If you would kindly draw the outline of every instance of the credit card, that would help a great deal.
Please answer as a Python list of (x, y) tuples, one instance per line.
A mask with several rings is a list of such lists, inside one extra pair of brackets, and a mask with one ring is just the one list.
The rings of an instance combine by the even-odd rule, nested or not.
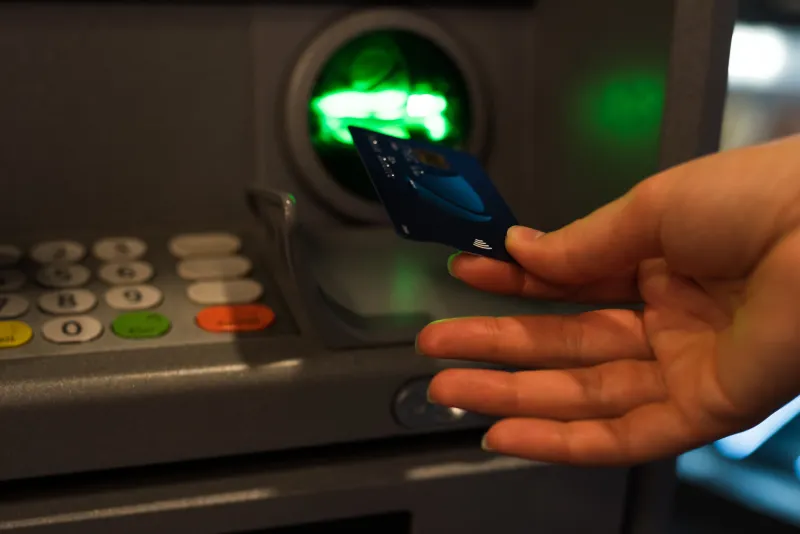
[(505, 248), (505, 238), (509, 228), (518, 224), (512, 212), (491, 181), (478, 160), (468, 153), (421, 141), (401, 139), (358, 127), (349, 127), (356, 148), (372, 182), (398, 234), (407, 239), (425, 242), (436, 242), (467, 252), (503, 261), (516, 263)]

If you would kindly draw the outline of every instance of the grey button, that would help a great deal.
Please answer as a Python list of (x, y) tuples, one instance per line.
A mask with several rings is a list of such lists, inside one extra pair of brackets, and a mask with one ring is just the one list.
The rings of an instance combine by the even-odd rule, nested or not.
[(402, 388), (395, 397), (394, 408), (394, 414), (399, 423), (409, 428), (433, 428), (447, 426), (477, 426), (488, 423), (490, 419), (470, 413), (458, 408), (454, 408), (431, 404), (427, 399), (427, 391), (430, 381), (429, 379), (421, 379), (410, 382)]
[(86, 250), (85, 246), (75, 241), (62, 240), (39, 243), (33, 247), (30, 252), (31, 258), (36, 262), (41, 264), (58, 263), (73, 263), (81, 261), (86, 256)]
[(105, 297), (107, 304), (114, 309), (129, 311), (150, 309), (159, 305), (163, 299), (163, 293), (158, 289), (149, 285), (140, 285), (136, 286), (122, 286), (113, 288), (107, 291)]
[(0, 319), (12, 319), (17, 318), (27, 313), (30, 306), (27, 299), (18, 295), (4, 295), (0, 294)]
[(111, 285), (121, 285), (140, 284), (149, 281), (154, 275), (154, 267), (149, 263), (141, 261), (132, 261), (134, 262), (109, 263), (102, 266), (99, 270), (98, 275), (102, 280)]
[(76, 288), (84, 285), (91, 279), (91, 271), (83, 265), (69, 265), (53, 264), (40, 269), (37, 275), (38, 282), (45, 287), (54, 288)]
[(252, 303), (260, 298), (263, 293), (263, 286), (259, 283), (253, 280), (232, 280), (225, 281), (200, 282), (193, 284), (187, 288), (187, 294), (190, 300), (198, 304), (207, 305), (242, 304)]
[(80, 343), (88, 342), (98, 338), (103, 333), (103, 326), (99, 321), (89, 316), (70, 316), (51, 320), (45, 323), (42, 328), (42, 336), (48, 341), (59, 344)]
[(59, 315), (75, 314), (86, 313), (95, 307), (97, 303), (97, 298), (91, 291), (82, 289), (51, 292), (44, 294), (39, 298), (38, 303), (39, 307), (45, 312), (50, 314)]
[(182, 258), (193, 256), (224, 256), (234, 254), (241, 248), (241, 241), (237, 236), (227, 233), (199, 233), (197, 234), (186, 234), (177, 236), (170, 240), (168, 247), (170, 251), (175, 257)]
[(21, 258), (22, 254), (21, 250), (18, 247), (11, 245), (0, 244), (0, 267), (7, 267), (12, 266), (18, 263)]
[(93, 255), (100, 260), (108, 262), (115, 261), (130, 261), (137, 260), (144, 256), (147, 250), (147, 244), (140, 239), (132, 237), (113, 237), (99, 240), (93, 245)]
[(7, 292), (16, 291), (23, 287), (26, 281), (26, 276), (21, 271), (15, 270), (0, 270), (0, 292)]
[(250, 260), (241, 256), (227, 256), (229, 257), (188, 259), (180, 262), (177, 268), (178, 275), (185, 280), (219, 280), (240, 278), (249, 274), (252, 264)]

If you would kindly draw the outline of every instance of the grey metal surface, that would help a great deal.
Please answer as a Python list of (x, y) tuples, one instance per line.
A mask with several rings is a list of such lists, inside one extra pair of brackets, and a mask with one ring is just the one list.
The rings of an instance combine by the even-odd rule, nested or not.
[(680, 0), (675, 3), (675, 9), (669, 80), (664, 121), (662, 131), (660, 166), (666, 168), (714, 152), (719, 149), (727, 85), (727, 70), (732, 35), (738, 7), (738, 1), (694, 2), (690, 0)]
[(120, 3), (51, 3), (25, 2), (0, 6), (0, 80), (1, 114), (0, 180), (3, 184), (4, 208), (0, 214), (0, 227), (31, 238), (104, 229), (121, 234), (171, 230), (182, 226), (200, 229), (224, 227), (245, 220), (246, 212), (241, 189), (253, 179), (251, 61), (247, 9), (206, 6), (181, 7), (173, 5), (151, 6)]
[(468, 534), (545, 532), (571, 534), (581, 532), (615, 534), (619, 532), (625, 493), (625, 469), (576, 469), (552, 467), (488, 455), (467, 447), (446, 450), (377, 452), (367, 457), (328, 457), (280, 465), (248, 466), (232, 472), (213, 472), (158, 480), (130, 477), (125, 481), (116, 480), (111, 488), (100, 482), (73, 487), (65, 480), (57, 496), (34, 492), (5, 496), (0, 506), (0, 532), (56, 534), (196, 533), (201, 534), (231, 533), (398, 512), (411, 514), (411, 530), (379, 530), (412, 534), (437, 534), (454, 531)]
[[(74, 355), (62, 358), (38, 358), (3, 362), (0, 392), (0, 428), (5, 429), (0, 454), (0, 480), (189, 460), (431, 432), (430, 428), (409, 429), (398, 423), (393, 412), (395, 396), (410, 378), (429, 377), (446, 365), (417, 356), (410, 347), (378, 348), (369, 350), (328, 352), (313, 343), (299, 338), (244, 339), (234, 344), (220, 344)], [(441, 425), (438, 430), (445, 431), (457, 425)]]

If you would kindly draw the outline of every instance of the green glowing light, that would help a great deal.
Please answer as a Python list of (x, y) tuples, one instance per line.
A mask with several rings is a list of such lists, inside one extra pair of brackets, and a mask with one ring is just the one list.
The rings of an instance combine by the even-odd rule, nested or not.
[(581, 99), (582, 103), (577, 108), (583, 130), (592, 137), (612, 145), (618, 149), (632, 148), (638, 149), (645, 145), (650, 145), (658, 139), (664, 109), (666, 79), (663, 71), (652, 69), (631, 69), (612, 73), (584, 86)]
[(365, 174), (348, 130), (349, 126), (361, 127), (403, 139), (415, 139), (436, 142), (457, 148), (464, 148), (471, 129), (471, 113), (466, 82), (454, 61), (436, 44), (414, 33), (404, 31), (382, 30), (361, 35), (337, 50), (322, 69), (313, 89), (308, 105), (309, 128), (312, 145), (324, 166), (334, 179), (349, 190), (366, 199), (377, 200), (374, 189)]
[(420, 268), (419, 258), (408, 257), (407, 255), (399, 254), (394, 259), (391, 281), (390, 306), (393, 313), (408, 313), (416, 310), (416, 303), (425, 298), (425, 294), (430, 291), (427, 278)]
[(567, 107), (566, 114), (569, 120), (567, 137), (571, 151), (582, 156), (569, 161), (570, 175), (579, 183), (587, 198), (595, 198), (599, 202), (610, 201), (642, 179), (656, 172), (659, 166), (661, 129), (663, 119), (668, 65), (652, 61), (645, 63), (637, 59), (607, 67), (575, 81), (564, 103)]
[(409, 93), (399, 90), (390, 90), (367, 92), (345, 90), (324, 95), (312, 101), (311, 108), (318, 113), (321, 124), (320, 141), (353, 144), (347, 126), (358, 126), (401, 138), (410, 139), (412, 130), (422, 130), (431, 141), (441, 141), (447, 137), (452, 127), (448, 119), (444, 114), (447, 109), (447, 100), (443, 95), (426, 93)]

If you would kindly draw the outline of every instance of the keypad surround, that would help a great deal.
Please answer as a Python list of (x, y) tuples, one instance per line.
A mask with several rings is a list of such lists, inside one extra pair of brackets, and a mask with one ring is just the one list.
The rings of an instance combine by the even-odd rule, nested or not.
[[(273, 326), (275, 314), (272, 307), (277, 292), (267, 290), (268, 277), (252, 250), (243, 250), (246, 239), (228, 231), (160, 236), (95, 237), (91, 239), (54, 239), (28, 243), (0, 243), (4, 263), (0, 272), (14, 274), (0, 278), (5, 284), (0, 292), (0, 333), (14, 329), (14, 339), (0, 344), (0, 359), (61, 355), (206, 343), (235, 342), (238, 336), (281, 334)], [(130, 319), (149, 315), (164, 318), (157, 326), (148, 330)], [(189, 289), (199, 284), (199, 288), (216, 287), (212, 306), (207, 298), (193, 298), (199, 291)], [(211, 316), (231, 319), (213, 323), (208, 320)], [(208, 308), (214, 308), (213, 314), (200, 314)], [(25, 328), (30, 329), (30, 336), (24, 336)]]

